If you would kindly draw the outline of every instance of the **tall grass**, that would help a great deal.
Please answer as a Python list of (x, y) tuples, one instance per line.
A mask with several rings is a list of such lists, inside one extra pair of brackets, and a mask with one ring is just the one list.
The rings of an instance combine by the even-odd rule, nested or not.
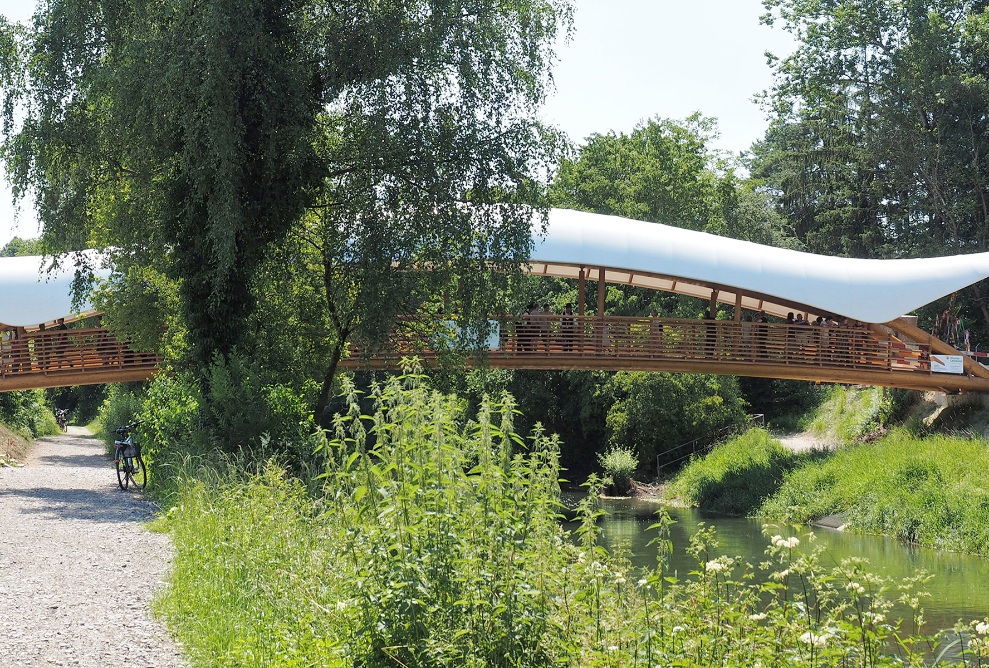
[(782, 484), (785, 475), (795, 463), (795, 456), (762, 429), (752, 429), (740, 436), (718, 446), (707, 456), (693, 460), (681, 472), (669, 487), (668, 494), (678, 498), (688, 505), (699, 506), (712, 511), (740, 515), (750, 514), (762, 505)]
[[(901, 586), (869, 576), (860, 562), (847, 562), (835, 569), (824, 569), (814, 552), (800, 552), (808, 537), (769, 530), (765, 562), (755, 567), (720, 553), (715, 532), (706, 528), (691, 541), (698, 568), (680, 581), (666, 571), (662, 549), (655, 570), (634, 574), (627, 563), (599, 548), (594, 499), (601, 482), (595, 481), (579, 512), (580, 535), (568, 537), (558, 520), (558, 442), (538, 432), (525, 441), (512, 429), (515, 407), (509, 397), (482, 403), (478, 415), (468, 419), (457, 399), (431, 392), (415, 376), (392, 380), (373, 391), (371, 415), (360, 415), (356, 393), (351, 392), (349, 412), (336, 420), (334, 437), (321, 449), (326, 463), (319, 495), (271, 465), (249, 475), (232, 470), (212, 478), (201, 471), (180, 480), (178, 502), (161, 521), (174, 535), (177, 554), (171, 582), (157, 604), (197, 666), (523, 667), (550, 666), (762, 665), (791, 666), (918, 664), (928, 645), (911, 635), (913, 620), (902, 625), (889, 617), (893, 600), (909, 600), (913, 616), (921, 614), (914, 581)], [(660, 545), (668, 545), (669, 517), (660, 517), (654, 530)], [(752, 585), (755, 570), (769, 571), (769, 586)], [(980, 641), (978, 626), (966, 631)]]
[(983, 439), (966, 439), (935, 436), (920, 438), (903, 431), (896, 431), (875, 442), (844, 447), (826, 457), (808, 460), (786, 477), (781, 487), (757, 512), (764, 516), (788, 521), (805, 522), (828, 514), (843, 514), (851, 529), (894, 536), (904, 540), (934, 547), (989, 555), (989, 484), (984, 473), (989, 469), (989, 442)]
[(891, 409), (892, 405), (886, 389), (878, 387), (850, 390), (840, 386), (834, 386), (829, 389), (825, 400), (816, 408), (807, 424), (807, 430), (819, 437), (842, 443), (850, 442), (881, 426)]

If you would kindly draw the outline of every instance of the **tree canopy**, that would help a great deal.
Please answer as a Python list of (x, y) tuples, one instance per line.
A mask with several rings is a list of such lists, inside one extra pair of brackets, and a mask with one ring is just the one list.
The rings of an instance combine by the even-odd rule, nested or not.
[(528, 251), (530, 223), (560, 140), (532, 118), (546, 94), (557, 33), (569, 30), (570, 0), (388, 0), (381, 2), (311, 0), (42, 0), (31, 27), (3, 25), (4, 156), (17, 193), (34, 193), (47, 253), (104, 247), (119, 273), (105, 303), (112, 312), (115, 295), (131, 300), (161, 281), (171, 282), (184, 334), (185, 358), (201, 371), (245, 346), (257, 350), (253, 329), (293, 326), (302, 314), (281, 322), (258, 322), (257, 298), (272, 291), (260, 282), (278, 277), (272, 262), (312, 272), (283, 288), (317, 279), (320, 330), (338, 356), (354, 331), (383, 331), (398, 311), (414, 307), (421, 294), (408, 280), (424, 265), (433, 270), (430, 286), (456, 277), (467, 310), (484, 288), (478, 267), (516, 268)]

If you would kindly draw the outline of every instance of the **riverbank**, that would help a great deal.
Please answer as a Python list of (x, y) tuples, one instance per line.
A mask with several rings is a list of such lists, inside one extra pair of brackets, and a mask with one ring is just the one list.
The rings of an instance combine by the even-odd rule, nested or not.
[[(763, 430), (754, 430), (721, 446), (687, 466), (669, 487), (668, 498), (711, 511), (765, 518), (769, 521), (822, 525), (893, 537), (912, 544), (989, 556), (989, 490), (983, 473), (989, 469), (989, 440), (982, 436), (957, 436), (917, 433), (897, 427), (876, 438), (866, 438), (830, 448), (790, 449)], [(844, 424), (863, 421), (855, 416)], [(909, 419), (917, 422), (916, 412)]]

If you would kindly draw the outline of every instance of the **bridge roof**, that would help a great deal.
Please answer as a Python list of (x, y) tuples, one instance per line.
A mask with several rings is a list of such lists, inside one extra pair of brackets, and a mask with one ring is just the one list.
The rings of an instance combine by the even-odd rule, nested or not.
[(73, 308), (71, 290), (75, 267), (71, 261), (64, 262), (62, 267), (49, 274), (44, 271), (47, 265), (43, 257), (36, 256), (0, 258), (0, 323), (7, 326), (17, 326), (30, 328), (62, 318), (69, 320), (91, 313), (91, 304), (83, 304), (81, 311)]
[[(577, 278), (580, 267), (605, 269), (605, 281), (668, 291), (708, 299), (714, 290), (719, 301), (735, 304), (737, 293), (742, 292), (742, 307), (780, 315), (797, 309), (817, 314), (831, 314), (874, 323), (885, 323), (989, 276), (989, 253), (917, 259), (871, 260), (823, 256), (756, 244), (670, 226), (584, 212), (556, 209), (550, 211), (548, 228), (544, 237), (534, 228), (534, 249), (529, 270), (534, 274)], [(589, 280), (597, 280), (597, 270), (588, 272)]]

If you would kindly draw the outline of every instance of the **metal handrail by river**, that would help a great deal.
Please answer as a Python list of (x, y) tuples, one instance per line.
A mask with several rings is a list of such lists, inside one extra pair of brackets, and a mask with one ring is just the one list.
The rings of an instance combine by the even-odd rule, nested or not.
[[(789, 530), (790, 535), (801, 536), (812, 531), (817, 538), (813, 544), (802, 543), (808, 550), (823, 546), (822, 566), (837, 566), (844, 558), (859, 557), (868, 560), (871, 571), (886, 578), (901, 579), (916, 575), (922, 570), (934, 576), (924, 589), (930, 593), (923, 605), (925, 612), (925, 633), (951, 628), (960, 620), (968, 622), (989, 617), (989, 559), (909, 545), (892, 538), (859, 534), (826, 528), (807, 526)], [(670, 568), (682, 578), (699, 567), (696, 560), (686, 553), (690, 538), (703, 524), (716, 528), (719, 544), (718, 553), (735, 557), (754, 564), (764, 561), (769, 538), (763, 534), (764, 520), (708, 514), (697, 509), (667, 508), (676, 523), (671, 530), (674, 552)], [(656, 564), (656, 546), (648, 544), (656, 535), (647, 529), (655, 520), (655, 512), (660, 506), (655, 500), (640, 498), (602, 500), (602, 508), (607, 513), (600, 519), (602, 541), (608, 549), (621, 548), (635, 567), (654, 568)], [(788, 533), (776, 529), (774, 533)]]

